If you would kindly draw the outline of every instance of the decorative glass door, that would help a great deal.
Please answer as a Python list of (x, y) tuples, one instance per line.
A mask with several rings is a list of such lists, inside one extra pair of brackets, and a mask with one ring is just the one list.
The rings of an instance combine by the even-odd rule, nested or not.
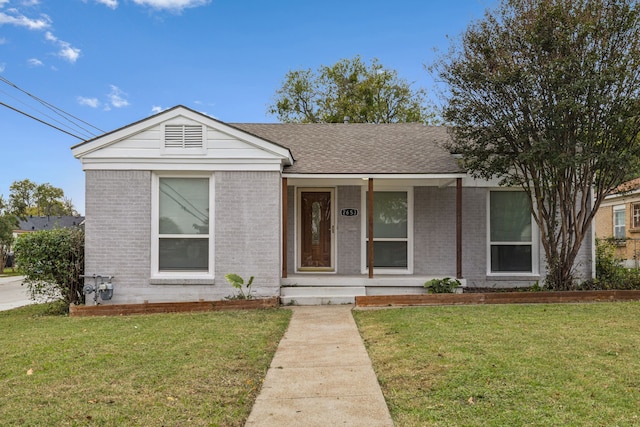
[(333, 228), (332, 219), (332, 191), (300, 191), (299, 195), (300, 199), (300, 268), (308, 270), (324, 270), (332, 268), (332, 232)]

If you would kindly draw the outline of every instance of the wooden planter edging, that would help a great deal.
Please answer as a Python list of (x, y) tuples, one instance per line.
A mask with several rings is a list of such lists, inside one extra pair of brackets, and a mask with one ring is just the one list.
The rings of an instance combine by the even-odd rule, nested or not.
[(221, 310), (239, 310), (254, 309), (273, 308), (279, 306), (279, 297), (272, 297), (263, 299), (210, 301), (157, 303), (100, 305), (92, 306), (70, 306), (70, 316), (112, 316), (138, 314), (188, 312), (216, 311)]
[(640, 290), (613, 290), (611, 291), (564, 291), (542, 292), (502, 292), (455, 294), (438, 294), (358, 296), (354, 297), (356, 307), (417, 306), (440, 305), (496, 304), (537, 303), (568, 303), (622, 301), (640, 300)]

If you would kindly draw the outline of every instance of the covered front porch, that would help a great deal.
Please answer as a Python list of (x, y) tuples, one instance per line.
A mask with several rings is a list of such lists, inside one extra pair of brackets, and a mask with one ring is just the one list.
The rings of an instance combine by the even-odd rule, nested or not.
[(361, 295), (425, 294), (424, 283), (434, 278), (453, 277), (465, 283), (462, 274), (462, 174), (429, 174), (399, 175), (370, 176), (315, 176), (285, 175), (282, 180), (282, 247), (281, 296), (283, 303), (301, 303), (306, 299), (313, 303), (349, 303)]

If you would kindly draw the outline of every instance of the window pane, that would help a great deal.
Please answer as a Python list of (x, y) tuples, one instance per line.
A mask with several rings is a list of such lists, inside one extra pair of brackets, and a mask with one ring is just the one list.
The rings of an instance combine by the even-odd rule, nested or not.
[(531, 216), (528, 197), (525, 192), (499, 191), (490, 193), (490, 237), (492, 242), (532, 242), (531, 220)]
[(531, 245), (491, 245), (491, 272), (532, 272), (532, 254)]
[(625, 212), (624, 208), (619, 210), (614, 210), (614, 238), (620, 239), (624, 239), (626, 237), (625, 224)]
[(191, 239), (171, 238), (161, 238), (159, 241), (159, 267), (160, 271), (208, 271), (208, 238)]
[(159, 229), (159, 234), (209, 234), (209, 180), (205, 178), (160, 178), (159, 191), (159, 214), (160, 218)]
[[(408, 265), (407, 260), (407, 242), (397, 241), (374, 241), (374, 268), (407, 268)], [(368, 249), (367, 251), (367, 261), (368, 259)]]
[(407, 238), (407, 192), (374, 192), (374, 238)]

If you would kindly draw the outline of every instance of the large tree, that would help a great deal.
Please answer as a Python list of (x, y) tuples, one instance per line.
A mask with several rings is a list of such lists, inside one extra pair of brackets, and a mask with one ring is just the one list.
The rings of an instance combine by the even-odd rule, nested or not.
[(64, 191), (47, 183), (41, 184), (37, 184), (28, 179), (13, 182), (10, 188), (10, 192), (9, 201), (11, 213), (21, 218), (25, 218), (30, 215), (41, 216), (50, 216), (73, 215), (77, 213), (74, 208), (72, 202), (64, 197)]
[(273, 104), (268, 107), (268, 113), (276, 115), (281, 122), (320, 123), (341, 123), (347, 116), (351, 122), (360, 123), (429, 122), (434, 116), (427, 107), (425, 101), (425, 93), (423, 89), (412, 89), (411, 84), (398, 76), (397, 71), (385, 69), (376, 58), (368, 65), (357, 55), (354, 59), (343, 59), (331, 66), (321, 66), (316, 73), (310, 69), (289, 71), (286, 75), (281, 88), (276, 91)]
[(630, 171), (638, 171), (640, 118), (640, 26), (638, 5), (633, 0), (503, 0), (495, 11), (488, 11), (483, 18), (469, 26), (459, 42), (433, 67), (448, 87), (443, 117), (452, 127), (453, 142), (450, 149), (464, 156), (464, 163), (471, 173), (482, 178), (502, 177), (501, 184), (521, 186), (529, 197), (533, 216), (539, 228), (548, 266), (547, 286), (557, 289), (570, 289), (574, 283), (574, 263), (584, 238), (588, 234), (594, 215), (607, 193), (624, 181)]

